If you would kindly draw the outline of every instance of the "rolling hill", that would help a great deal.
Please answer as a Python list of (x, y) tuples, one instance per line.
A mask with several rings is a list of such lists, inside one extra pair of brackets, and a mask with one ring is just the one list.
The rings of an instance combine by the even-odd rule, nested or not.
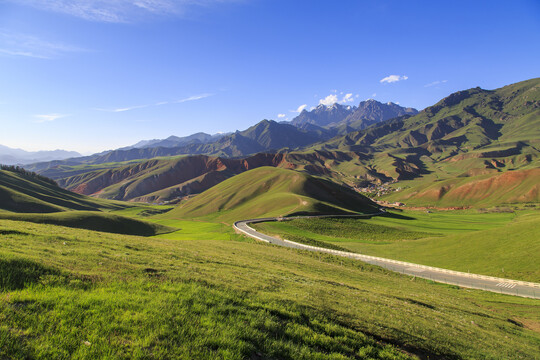
[(15, 171), (4, 170), (0, 170), (0, 210), (4, 210), (21, 213), (31, 213), (36, 212), (45, 213), (72, 210), (90, 210), (97, 211), (101, 209), (118, 209), (126, 207), (123, 204), (100, 200), (81, 195), (62, 189), (50, 181), (27, 174)]
[(349, 189), (326, 180), (295, 171), (270, 167), (261, 167), (230, 178), (189, 200), (162, 216), (166, 218), (201, 217), (209, 217), (230, 222), (243, 219), (271, 216), (285, 216), (295, 214), (328, 214), (367, 213), (376, 212), (378, 208), (373, 202), (361, 195)]
[(103, 169), (92, 171), (58, 180), (59, 184), (67, 189), (78, 193), (107, 199), (152, 202), (163, 202), (199, 193), (233, 176), (254, 168), (265, 166), (288, 166), (283, 154), (261, 154), (243, 159), (234, 159), (204, 156), (206, 155), (185, 156), (148, 160), (132, 164), (127, 164), (110, 169)]
[(20, 170), (0, 170), (0, 219), (65, 226), (68, 227), (131, 235), (150, 236), (170, 232), (176, 230), (169, 227), (102, 212), (103, 211), (119, 210), (128, 207), (127, 204), (91, 198), (83, 195), (76, 194), (58, 187), (54, 182), (41, 176)]

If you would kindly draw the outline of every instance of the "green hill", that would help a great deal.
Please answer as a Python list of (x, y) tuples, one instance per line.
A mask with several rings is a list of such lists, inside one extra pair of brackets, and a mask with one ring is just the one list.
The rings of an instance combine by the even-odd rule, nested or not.
[(243, 219), (270, 216), (285, 216), (295, 214), (325, 214), (366, 213), (374, 212), (378, 209), (370, 200), (349, 189), (329, 181), (291, 170), (268, 167), (261, 167), (241, 174), (227, 180), (198, 195), (162, 216), (169, 218), (202, 217), (208, 217), (230, 222)]
[(0, 170), (0, 210), (4, 210), (22, 213), (44, 213), (71, 210), (84, 210), (119, 209), (127, 206), (119, 203), (90, 198), (82, 195), (76, 194), (61, 188), (49, 181), (20, 172), (5, 170)]

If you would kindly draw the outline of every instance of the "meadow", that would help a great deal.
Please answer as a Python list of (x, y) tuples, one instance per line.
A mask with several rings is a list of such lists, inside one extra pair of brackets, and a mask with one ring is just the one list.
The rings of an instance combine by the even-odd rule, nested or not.
[[(537, 301), (438, 284), (397, 274), (352, 260), (282, 248), (255, 242), (233, 234), (230, 227), (220, 228), (229, 239), (211, 241), (218, 229), (200, 222), (179, 221), (176, 234), (147, 237), (131, 236), (0, 219), (0, 358), (18, 359), (91, 358), (160, 359), (164, 358), (253, 359), (343, 359), (347, 358), (388, 359), (426, 358), (475, 359), (536, 358), (540, 344), (540, 315)], [(181, 241), (174, 238), (183, 232), (187, 240), (190, 231), (204, 231), (206, 226), (208, 240)]]
[(540, 269), (538, 265), (540, 258), (540, 212), (536, 210), (507, 210), (500, 212), (477, 210), (439, 211), (434, 210), (392, 212), (384, 216), (373, 217), (369, 220), (355, 219), (306, 219), (278, 222), (254, 224), (255, 228), (265, 233), (274, 234), (287, 239), (312, 244), (315, 240), (319, 246), (336, 247), (355, 252), (455, 270), (535, 282), (540, 282)]

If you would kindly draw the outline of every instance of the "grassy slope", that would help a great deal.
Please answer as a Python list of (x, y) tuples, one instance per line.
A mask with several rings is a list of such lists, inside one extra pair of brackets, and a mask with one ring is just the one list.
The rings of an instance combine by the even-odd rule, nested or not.
[(199, 220), (194, 221), (190, 220), (159, 219), (152, 215), (160, 213), (165, 213), (173, 209), (169, 206), (148, 205), (135, 208), (131, 208), (123, 210), (119, 210), (114, 212), (116, 214), (147, 221), (163, 226), (175, 228), (175, 231), (157, 235), (157, 237), (173, 240), (230, 240), (233, 236), (232, 228), (226, 224)]
[(312, 177), (308, 175), (290, 170), (268, 167), (261, 167), (235, 176), (194, 197), (162, 216), (169, 219), (206, 217), (228, 222), (244, 219), (269, 216), (284, 216), (293, 213), (335, 213), (358, 212), (373, 212), (377, 209), (364, 197), (350, 190), (325, 180)]
[(58, 225), (62, 226), (114, 233), (131, 235), (150, 236), (172, 232), (175, 228), (164, 225), (143, 221), (113, 214), (87, 211), (67, 211), (65, 212), (43, 214), (30, 214), (0, 213), (0, 219), (4, 219), (25, 222)]
[(383, 344), (394, 343), (399, 348), (431, 358), (474, 359), (534, 358), (540, 345), (538, 301), (463, 289), (415, 280), (355, 261), (286, 249), (258, 243), (233, 241), (185, 241), (113, 235), (53, 226), (0, 220), (3, 239), (0, 243), (0, 357), (45, 359), (56, 358), (207, 358), (211, 359), (276, 358), (284, 359), (405, 358), (405, 354)]
[(538, 266), (540, 259), (540, 213), (536, 211), (521, 211), (517, 213), (479, 213), (471, 211), (434, 212), (430, 213), (409, 211), (404, 213), (410, 218), (390, 217), (375, 217), (370, 220), (296, 220), (289, 222), (259, 224), (255, 226), (263, 232), (279, 234), (283, 237), (301, 241), (305, 238), (337, 246), (361, 253), (462, 271), (530, 281), (540, 282), (540, 270)]
[(119, 209), (127, 206), (120, 203), (95, 199), (73, 193), (42, 181), (9, 171), (0, 170), (0, 209), (15, 212), (55, 212), (67, 210), (88, 210), (111, 209)]

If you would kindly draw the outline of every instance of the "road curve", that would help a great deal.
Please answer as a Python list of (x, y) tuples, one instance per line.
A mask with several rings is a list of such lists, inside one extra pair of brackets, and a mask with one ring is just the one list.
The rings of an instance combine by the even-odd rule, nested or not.
[(247, 224), (255, 223), (279, 221), (284, 221), (303, 218), (343, 217), (366, 218), (382, 214), (378, 213), (376, 214), (362, 215), (340, 215), (304, 216), (281, 218), (264, 218), (236, 221), (233, 226), (235, 230), (257, 240), (285, 247), (331, 254), (344, 257), (360, 260), (367, 263), (383, 267), (389, 270), (438, 282), (456, 285), (464, 287), (529, 298), (540, 299), (540, 284), (536, 283), (514, 280), (461, 272), (417, 264), (360, 254), (335, 250), (312, 246), (281, 239), (258, 232)]

